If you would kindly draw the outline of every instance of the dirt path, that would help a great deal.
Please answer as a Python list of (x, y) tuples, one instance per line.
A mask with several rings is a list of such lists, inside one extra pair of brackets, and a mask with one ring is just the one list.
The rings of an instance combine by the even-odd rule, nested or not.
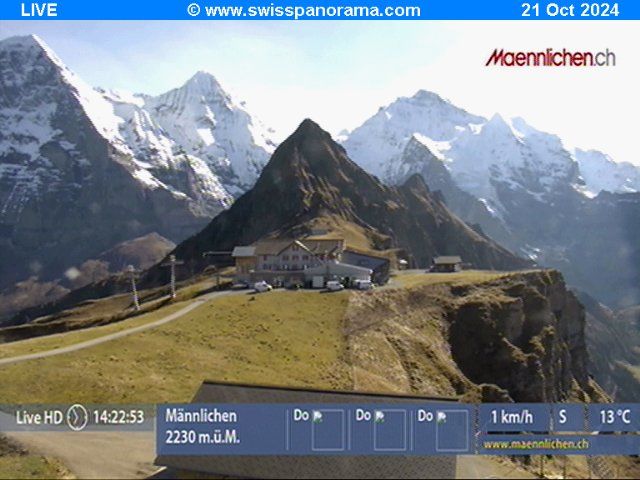
[[(146, 478), (157, 472), (158, 468), (153, 463), (155, 456), (155, 438), (153, 432), (5, 432), (4, 435), (20, 444), (32, 453), (56, 458), (78, 478)], [(150, 323), (65, 347), (26, 355), (0, 359), (0, 366), (68, 353), (92, 347), (103, 343), (164, 325), (184, 316), (196, 308), (213, 299), (228, 295), (247, 292), (224, 291), (210, 293), (195, 300), (176, 312)], [(4, 417), (8, 414), (0, 412)]]
[(159, 470), (153, 463), (155, 456), (155, 440), (153, 432), (70, 432), (2, 432), (5, 436), (18, 443), (31, 453), (54, 458), (58, 460), (75, 476), (80, 479), (122, 479), (147, 478)]
[(178, 311), (173, 313), (153, 322), (99, 337), (94, 339), (74, 344), (69, 346), (35, 353), (0, 359), (0, 366), (59, 355), (76, 351), (95, 346), (113, 340), (161, 326), (171, 322), (181, 317), (210, 300), (223, 296), (241, 293), (236, 291), (225, 291), (210, 293), (199, 298)]

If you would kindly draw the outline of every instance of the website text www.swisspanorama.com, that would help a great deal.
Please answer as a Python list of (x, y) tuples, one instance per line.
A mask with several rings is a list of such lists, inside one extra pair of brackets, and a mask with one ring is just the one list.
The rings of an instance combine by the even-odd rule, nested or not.
[(351, 19), (382, 18), (386, 19), (415, 18), (421, 18), (421, 7), (414, 5), (389, 5), (385, 6), (371, 5), (298, 5), (294, 4), (286, 5), (267, 4), (241, 5), (202, 5), (198, 3), (192, 3), (187, 6), (187, 13), (192, 17), (201, 16), (220, 19), (245, 18), (286, 18), (296, 20), (329, 18), (336, 19)]

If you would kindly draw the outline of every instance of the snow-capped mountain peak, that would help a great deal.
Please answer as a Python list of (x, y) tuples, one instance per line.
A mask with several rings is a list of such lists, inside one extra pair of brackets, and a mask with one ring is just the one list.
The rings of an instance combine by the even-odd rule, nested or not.
[(451, 105), (451, 103), (443, 98), (439, 95), (437, 93), (422, 89), (420, 89), (410, 98), (414, 101), (420, 103), (424, 105), (435, 104), (446, 104)]
[(272, 132), (250, 115), (241, 102), (237, 102), (223, 88), (214, 76), (204, 71), (199, 71), (182, 86), (155, 97), (146, 97), (142, 109), (155, 126), (148, 128), (159, 129), (164, 137), (169, 139), (174, 151), (180, 151), (202, 160), (223, 185), (229, 194), (235, 196), (243, 192), (254, 183), (276, 145), (271, 138)]
[(464, 130), (470, 130), (472, 124), (486, 123), (486, 119), (469, 113), (432, 92), (421, 90), (410, 97), (401, 97), (387, 106), (381, 108), (361, 126), (352, 131), (343, 142), (350, 156), (368, 171), (384, 179), (393, 174), (393, 166), (410, 138), (416, 133), (437, 142), (447, 142), (457, 138)]
[[(2, 87), (16, 90), (34, 87), (39, 91), (68, 87), (83, 109), (98, 132), (106, 138), (113, 141), (122, 148), (118, 132), (120, 120), (114, 115), (112, 106), (102, 98), (100, 94), (87, 84), (66, 66), (50, 47), (36, 34), (27, 36), (11, 37), (0, 41), (0, 53), (5, 59), (5, 67), (2, 71)], [(57, 106), (53, 103), (47, 106), (49, 110), (54, 110)], [(5, 102), (11, 102), (10, 98), (6, 97)]]
[(242, 193), (254, 183), (276, 144), (270, 139), (273, 132), (249, 114), (243, 103), (235, 101), (212, 74), (205, 71), (198, 71), (181, 86), (157, 96), (142, 95), (110, 90), (101, 90), (103, 98), (111, 103), (117, 116), (121, 119), (120, 134), (135, 156), (137, 165), (150, 168), (166, 183), (173, 177), (165, 171), (179, 169), (188, 164), (197, 167), (201, 181), (207, 186), (205, 190), (226, 205), (236, 196)]
[(215, 104), (230, 110), (234, 108), (233, 102), (229, 94), (225, 92), (220, 84), (212, 74), (204, 71), (198, 71), (181, 86), (173, 89), (155, 98), (154, 107), (159, 110), (166, 109), (180, 110), (187, 108), (197, 108), (199, 105), (203, 114), (209, 114), (206, 110), (209, 104)]
[(546, 266), (561, 269), (572, 284), (612, 301), (629, 305), (638, 303), (638, 274), (632, 267), (637, 256), (637, 228), (640, 209), (640, 192), (640, 180), (640, 168), (627, 163), (617, 163), (599, 151), (569, 150), (559, 137), (535, 128), (520, 118), (506, 118), (496, 114), (488, 119), (473, 115), (428, 92), (419, 92), (411, 97), (402, 97), (381, 109), (341, 141), (352, 159), (390, 184), (400, 185), (409, 175), (420, 174), (430, 189), (440, 191), (448, 207), (468, 224), (478, 225), (486, 235)]
[(37, 271), (57, 272), (121, 241), (155, 231), (176, 241), (194, 233), (253, 184), (274, 148), (270, 131), (250, 115), (243, 103), (235, 102), (211, 73), (197, 72), (183, 85), (162, 95), (153, 96), (106, 89), (94, 89), (68, 68), (46, 43), (36, 36), (0, 39), (0, 223), (3, 235), (9, 231), (7, 257), (18, 259), (1, 281), (15, 281), (31, 274), (30, 265), (38, 265)]
[(26, 204), (27, 198), (52, 187), (52, 182), (63, 184), (60, 172), (44, 149), (57, 149), (89, 174), (91, 165), (96, 159), (87, 136), (74, 129), (74, 124), (89, 125), (118, 153), (110, 158), (125, 169), (143, 188), (164, 190), (177, 199), (193, 201), (201, 215), (213, 215), (253, 184), (274, 148), (271, 132), (251, 116), (242, 104), (234, 101), (212, 74), (202, 71), (196, 73), (181, 86), (158, 96), (152, 96), (105, 89), (94, 89), (68, 68), (50, 47), (39, 37), (32, 35), (0, 40), (0, 180), (20, 192), (20, 202), (17, 193), (13, 194), (8, 205)]
[(35, 60), (43, 55), (47, 57), (49, 61), (57, 65), (62, 69), (66, 68), (64, 64), (48, 45), (37, 35), (33, 34), (30, 35), (9, 37), (0, 41), (0, 47), (4, 50), (9, 50), (24, 55), (26, 52), (27, 56), (22, 57), (26, 60), (29, 59)]
[(186, 81), (184, 85), (180, 88), (205, 95), (218, 94), (229, 97), (224, 91), (221, 85), (213, 74), (203, 70), (201, 70), (196, 72), (193, 76)]
[(524, 136), (522, 133), (515, 129), (511, 121), (507, 121), (498, 113), (496, 113), (484, 124), (478, 129), (474, 133), (484, 136), (488, 139), (490, 137), (499, 141), (512, 140), (518, 143)]
[(426, 146), (433, 155), (444, 163), (460, 188), (479, 199), (499, 216), (505, 211), (503, 203), (501, 192), (520, 190), (536, 201), (553, 194), (558, 187), (580, 183), (576, 163), (558, 137), (535, 129), (519, 118), (507, 119), (497, 113), (488, 119), (471, 114), (433, 93), (422, 90), (411, 97), (402, 97), (381, 110), (350, 134), (343, 143), (351, 157), (357, 162), (390, 183), (397, 183), (409, 169), (404, 151), (407, 144), (416, 140)]
[(602, 152), (595, 150), (584, 150), (577, 148), (573, 150), (573, 154), (580, 167), (580, 172), (585, 184), (585, 190), (590, 196), (594, 196), (603, 191), (607, 191), (615, 193), (621, 193), (636, 192), (640, 191), (640, 167), (627, 162), (616, 162), (608, 155)]

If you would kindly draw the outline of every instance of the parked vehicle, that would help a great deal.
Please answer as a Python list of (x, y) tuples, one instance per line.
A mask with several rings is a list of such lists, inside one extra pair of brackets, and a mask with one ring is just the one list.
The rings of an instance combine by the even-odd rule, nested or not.
[(353, 285), (356, 289), (361, 290), (369, 290), (373, 289), (374, 285), (373, 284), (370, 280), (355, 280)]
[(328, 291), (332, 292), (336, 291), (340, 291), (344, 289), (344, 286), (338, 281), (329, 281), (326, 283), (326, 287)]
[(265, 281), (259, 281), (254, 284), (254, 289), (257, 293), (261, 293), (270, 291), (274, 288), (273, 287)]

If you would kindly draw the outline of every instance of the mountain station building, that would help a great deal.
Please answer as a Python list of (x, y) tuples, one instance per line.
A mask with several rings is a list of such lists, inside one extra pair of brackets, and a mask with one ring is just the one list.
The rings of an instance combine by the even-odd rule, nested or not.
[(261, 240), (249, 246), (236, 246), (232, 253), (236, 267), (236, 276), (235, 281), (250, 284), (263, 280), (275, 286), (285, 286), (298, 285), (310, 288), (323, 288), (328, 280), (338, 280), (349, 286), (357, 280), (371, 280), (382, 284), (388, 280), (390, 259), (346, 248), (345, 240), (339, 237), (323, 235), (321, 236), (311, 236), (299, 239), (275, 239)]

